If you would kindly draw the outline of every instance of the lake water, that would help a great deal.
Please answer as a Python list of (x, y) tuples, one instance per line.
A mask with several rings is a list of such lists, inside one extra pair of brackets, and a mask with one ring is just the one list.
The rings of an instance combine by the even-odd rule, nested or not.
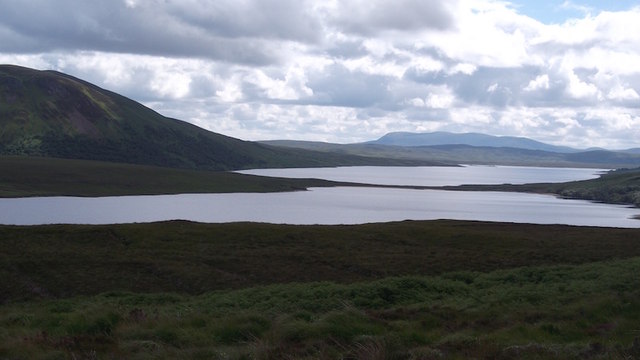
[[(308, 191), (280, 193), (189, 194), (150, 196), (130, 196), (93, 198), (59, 197), (0, 199), (0, 223), (26, 225), (57, 223), (99, 224), (144, 222), (180, 219), (211, 223), (245, 221), (297, 224), (351, 224), (406, 220), (454, 219), (552, 224), (586, 225), (616, 227), (640, 227), (640, 221), (631, 219), (639, 210), (623, 206), (600, 204), (577, 200), (565, 200), (546, 195), (493, 192), (469, 192), (426, 190), (335, 187), (337, 188), (313, 188)], [(366, 173), (370, 182), (377, 182), (398, 168), (379, 168), (385, 175), (374, 176), (372, 167), (363, 168), (346, 168), (355, 172)], [(572, 176), (582, 178), (595, 176), (594, 170), (568, 169)], [(504, 167), (482, 167), (485, 172), (505, 171)], [(426, 173), (433, 175), (434, 169), (427, 169)], [(531, 172), (531, 168), (523, 168), (524, 173)], [(534, 173), (545, 172), (537, 167)], [(516, 182), (514, 177), (505, 182)]]
[(244, 174), (296, 178), (316, 178), (336, 181), (391, 185), (438, 186), (472, 184), (517, 184), (550, 182), (554, 183), (595, 178), (607, 169), (528, 167), (508, 166), (475, 166), (447, 167), (383, 167), (369, 166), (347, 167), (319, 168), (262, 169), (237, 171)]
[(561, 223), (566, 224), (623, 227), (640, 227), (640, 221), (631, 219), (639, 210), (621, 206), (596, 204), (585, 201), (565, 200), (545, 195), (493, 192), (470, 192), (336, 187), (338, 188), (314, 188), (309, 191), (259, 194), (252, 193), (238, 194), (193, 194), (150, 196), (135, 196), (88, 198), (63, 197), (0, 199), (0, 223), (29, 225), (52, 223), (105, 224), (114, 223), (146, 222), (176, 219), (185, 219), (202, 222), (222, 222), (249, 221), (296, 224), (350, 224), (406, 220), (454, 219), (538, 223)]

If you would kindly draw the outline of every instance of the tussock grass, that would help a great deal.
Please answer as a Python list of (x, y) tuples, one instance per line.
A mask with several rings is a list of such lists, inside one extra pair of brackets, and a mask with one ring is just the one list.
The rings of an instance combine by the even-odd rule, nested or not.
[(640, 357), (640, 246), (640, 230), (452, 221), (403, 222), (349, 226), (294, 226), (259, 224), (201, 224), (178, 221), (161, 223), (97, 226), (0, 226), (0, 292), (3, 304), (0, 308), (0, 359), (140, 359), (159, 358), (218, 359), (547, 359), (626, 359)]
[(471, 281), (473, 271), (489, 271), (525, 266), (584, 263), (593, 261), (640, 256), (640, 230), (454, 221), (414, 221), (346, 226), (293, 226), (249, 223), (207, 224), (174, 221), (161, 223), (91, 226), (56, 225), (46, 226), (0, 226), (0, 302), (39, 298), (60, 298), (101, 293), (110, 291), (198, 293), (214, 290), (293, 282), (326, 281), (345, 283), (408, 275), (437, 275), (447, 272), (461, 282)]
[(4, 306), (0, 312), (0, 357), (14, 359), (63, 357), (92, 358), (209, 358), (232, 359), (256, 358), (265, 359), (350, 359), (513, 358), (620, 359), (640, 356), (638, 326), (640, 319), (640, 279), (637, 275), (640, 258), (573, 265), (527, 267), (489, 272), (468, 272), (463, 279), (455, 273), (446, 273), (439, 276), (392, 277), (374, 281), (343, 284), (331, 282), (264, 286), (238, 290), (215, 291), (196, 296), (171, 294), (141, 294), (114, 292), (94, 296), (11, 304)]

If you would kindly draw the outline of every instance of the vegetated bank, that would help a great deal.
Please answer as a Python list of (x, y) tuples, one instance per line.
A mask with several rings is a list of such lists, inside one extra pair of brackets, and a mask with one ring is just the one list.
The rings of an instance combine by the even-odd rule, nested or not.
[(229, 193), (301, 191), (313, 187), (358, 186), (392, 188), (417, 188), (412, 186), (377, 185), (314, 179), (282, 178), (242, 174), (233, 172), (184, 169), (99, 161), (51, 158), (26, 156), (0, 156), (0, 197), (71, 196), (91, 197), (106, 196), (177, 194), (192, 193)]
[(292, 191), (304, 190), (310, 187), (336, 186), (341, 183), (315, 179), (290, 179), (247, 175), (229, 172), (181, 169), (85, 160), (59, 159), (52, 158), (0, 156), (0, 197), (59, 196), (106, 196), (193, 193), (265, 192)]
[(499, 191), (524, 192), (554, 194), (565, 198), (589, 200), (606, 203), (617, 204), (627, 204), (640, 207), (640, 168), (632, 169), (620, 169), (608, 172), (595, 179), (576, 181), (561, 183), (543, 183), (516, 185), (509, 184), (493, 185), (470, 185), (435, 187), (430, 188), (437, 189), (467, 191)]
[(576, 198), (603, 202), (640, 205), (640, 169), (625, 169), (609, 172), (596, 179), (563, 183), (526, 184), (522, 185), (470, 185), (441, 187), (377, 185), (310, 179), (279, 178), (248, 175), (230, 172), (182, 169), (108, 162), (24, 156), (0, 156), (0, 197), (55, 196), (105, 196), (195, 193), (262, 192), (295, 191), (312, 187), (349, 186), (364, 186), (394, 188), (457, 190), (480, 191), (506, 191), (556, 194), (568, 198)]
[(640, 356), (640, 278), (636, 275), (640, 264), (640, 230), (454, 221), (416, 221), (348, 226), (295, 226), (260, 224), (201, 224), (178, 221), (161, 223), (100, 226), (0, 226), (0, 275), (4, 305), (0, 309), (0, 358), (20, 359), (61, 358), (277, 358), (326, 359), (537, 358), (632, 358)]

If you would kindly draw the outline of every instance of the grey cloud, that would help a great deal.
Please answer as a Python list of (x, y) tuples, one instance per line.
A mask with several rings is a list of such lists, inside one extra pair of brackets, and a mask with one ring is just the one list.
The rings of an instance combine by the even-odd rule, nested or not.
[[(518, 104), (522, 90), (528, 83), (540, 73), (538, 68), (496, 68), (480, 67), (473, 74), (469, 75), (463, 73), (449, 74), (443, 71), (421, 73), (417, 68), (408, 68), (404, 75), (405, 79), (420, 83), (438, 85), (446, 84), (454, 90), (458, 98), (467, 103), (501, 107)], [(492, 91), (488, 90), (493, 87)]]
[[(205, 3), (214, 4), (204, 8), (161, 3), (156, 1), (142, 3), (131, 9), (123, 1), (101, 0), (91, 1), (67, 0), (55, 1), (39, 0), (20, 2), (0, 0), (0, 22), (4, 29), (0, 31), (0, 51), (33, 53), (60, 50), (90, 50), (121, 53), (146, 54), (164, 56), (193, 56), (225, 61), (252, 64), (272, 63), (278, 60), (278, 41), (314, 41), (319, 24), (305, 12), (302, 4), (291, 0), (273, 1), (257, 1), (249, 5), (245, 2)], [(15, 41), (17, 35), (21, 40)]]
[[(439, 85), (446, 84), (455, 91), (457, 97), (466, 104), (472, 104), (502, 108), (509, 106), (551, 107), (560, 106), (581, 106), (593, 104), (594, 99), (575, 99), (566, 95), (569, 80), (555, 69), (549, 69), (544, 67), (528, 66), (523, 67), (511, 68), (479, 67), (474, 73), (469, 75), (461, 73), (451, 74), (441, 71), (424, 73), (414, 68), (408, 68), (404, 75), (404, 80), (425, 84)], [(524, 91), (530, 82), (540, 75), (549, 75), (549, 88)], [(575, 73), (580, 79), (586, 80), (593, 75), (593, 71), (589, 69), (583, 69)]]
[(335, 17), (334, 22), (338, 27), (352, 33), (363, 35), (370, 35), (387, 30), (408, 31), (426, 29), (446, 29), (455, 25), (449, 6), (451, 2), (438, 0), (400, 0), (396, 1), (374, 0), (352, 1), (343, 3), (344, 7), (340, 9), (340, 13)]
[(309, 7), (306, 1), (294, 0), (265, 0), (253, 1), (219, 0), (220, 1), (198, 2), (196, 7), (191, 2), (175, 1), (170, 4), (169, 8), (175, 10), (174, 14), (185, 22), (222, 36), (233, 38), (270, 38), (291, 40), (305, 42), (317, 42), (321, 26), (317, 18), (307, 11)]
[(580, 101), (568, 99), (565, 94), (565, 84), (562, 82), (551, 78), (549, 89), (540, 89), (520, 94), (521, 102), (523, 105), (531, 107), (548, 107), (580, 105)]
[(546, 41), (537, 43), (531, 45), (533, 51), (540, 54), (544, 54), (548, 57), (555, 56), (562, 56), (571, 51), (575, 51), (579, 53), (583, 53), (607, 41), (606, 39), (583, 39), (582, 41), (573, 43), (566, 43), (553, 39)]
[(24, 52), (31, 53), (38, 51), (40, 47), (38, 44), (38, 40), (18, 33), (11, 28), (4, 25), (0, 22), (0, 49), (5, 49), (7, 52), (24, 53)]
[(362, 120), (366, 120), (384, 117), (385, 116), (389, 114), (385, 111), (381, 109), (373, 108), (366, 108), (364, 109), (359, 109), (357, 113), (357, 118)]
[(345, 41), (341, 41), (331, 45), (325, 50), (327, 54), (334, 58), (343, 59), (359, 58), (367, 55), (368, 53), (367, 49), (363, 45), (361, 40), (347, 40)]
[(594, 68), (576, 68), (575, 67), (574, 72), (577, 76), (583, 80), (591, 78), (598, 72), (598, 69)]
[(411, 122), (419, 123), (428, 122), (442, 121), (446, 121), (450, 119), (450, 114), (448, 109), (414, 108), (409, 108), (404, 111), (406, 115), (406, 119)]
[(212, 81), (212, 79), (205, 76), (200, 75), (196, 75), (191, 78), (190, 87), (190, 94), (195, 97), (210, 97), (214, 95), (217, 90), (219, 90), (217, 84)]
[(501, 107), (513, 105), (520, 105), (522, 89), (528, 84), (530, 80), (536, 77), (539, 73), (538, 68), (496, 68), (480, 67), (471, 75), (458, 74), (454, 76), (457, 79), (455, 89), (458, 96), (466, 102)]
[(245, 121), (252, 121), (256, 119), (258, 110), (256, 105), (244, 107), (240, 107), (236, 106), (231, 109), (231, 113), (234, 119)]
[[(621, 76), (620, 81), (622, 85), (623, 85), (627, 88), (631, 89), (640, 95), (640, 74), (633, 74), (635, 75)], [(618, 105), (623, 106), (629, 108), (640, 108), (640, 99), (625, 99), (623, 100), (612, 101)]]
[(256, 101), (263, 101), (268, 98), (264, 90), (258, 87), (256, 84), (244, 81), (241, 84), (241, 89), (244, 96), (245, 101), (249, 102)]
[(407, 68), (402, 79), (419, 83), (438, 85), (446, 83), (448, 78), (447, 74), (441, 71), (436, 71), (426, 72), (422, 71), (414, 66)]
[(380, 75), (372, 75), (359, 72), (352, 72), (341, 65), (334, 65), (327, 68), (325, 74), (319, 74), (309, 79), (308, 86), (314, 91), (314, 98), (312, 102), (319, 105), (325, 105), (355, 107), (361, 107), (374, 106), (384, 101), (389, 98), (388, 87), (387, 89), (388, 78)]

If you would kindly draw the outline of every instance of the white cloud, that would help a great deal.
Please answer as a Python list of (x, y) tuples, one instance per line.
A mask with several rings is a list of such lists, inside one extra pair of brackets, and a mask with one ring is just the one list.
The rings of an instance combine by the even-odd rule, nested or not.
[(125, 5), (129, 8), (135, 8), (136, 6), (138, 1), (136, 0), (125, 0)]
[(176, 99), (186, 96), (189, 92), (191, 79), (188, 74), (172, 73), (156, 73), (156, 74), (150, 83), (150, 88), (161, 97), (166, 97)]
[(454, 103), (456, 99), (454, 93), (449, 87), (445, 86), (432, 86), (428, 87), (429, 94), (424, 98), (413, 98), (407, 101), (411, 106), (418, 107), (425, 107), (435, 109), (447, 109), (451, 107)]
[(413, 58), (409, 66), (415, 69), (418, 73), (418, 74), (422, 75), (427, 73), (438, 72), (444, 69), (445, 65), (440, 61), (433, 58), (429, 56), (419, 56)]
[(612, 100), (622, 100), (620, 101), (629, 100), (636, 100), (640, 99), (640, 97), (634, 89), (630, 88), (625, 88), (619, 85), (610, 90), (607, 97)]
[(584, 81), (577, 75), (573, 69), (565, 68), (564, 73), (567, 82), (566, 91), (567, 95), (573, 98), (578, 99), (584, 99), (597, 97), (599, 95), (599, 91), (597, 87), (592, 83)]
[(524, 88), (524, 91), (534, 91), (542, 89), (547, 90), (548, 90), (550, 86), (549, 83), (549, 77), (547, 74), (543, 74), (538, 76), (534, 79), (530, 81), (528, 85)]
[(265, 71), (259, 69), (250, 72), (245, 80), (254, 85), (263, 91), (268, 99), (291, 100), (296, 100), (305, 96), (309, 96), (313, 95), (313, 90), (306, 86), (307, 79), (304, 70), (294, 67), (288, 69), (284, 75), (280, 78), (268, 75)]
[(443, 33), (432, 32), (425, 34), (423, 39), (417, 43), (423, 48), (436, 48), (451, 58), (461, 62), (469, 63), (478, 66), (519, 66), (525, 64), (536, 64), (540, 62), (539, 58), (529, 53), (529, 37), (537, 33), (542, 24), (518, 14), (503, 3), (488, 1), (466, 0), (457, 3), (455, 11), (456, 17), (456, 27)]
[(439, 94), (430, 94), (425, 101), (425, 105), (431, 108), (438, 109), (445, 109), (450, 107), (454, 102), (455, 98), (453, 94), (447, 93), (443, 94), (441, 93)]
[[(451, 114), (451, 120), (453, 123), (458, 125), (456, 129), (469, 129), (464, 131), (483, 132), (487, 132), (488, 126), (496, 122), (491, 109), (486, 107), (470, 106), (471, 107), (457, 108), (452, 109)], [(496, 134), (501, 135), (499, 132), (492, 132)]]
[(499, 85), (498, 83), (494, 83), (487, 87), (486, 91), (490, 93), (493, 93), (497, 91), (499, 87)]
[(567, 9), (580, 11), (581, 12), (585, 15), (589, 15), (595, 10), (591, 7), (580, 5), (573, 2), (574, 1), (565, 0), (559, 7), (563, 9)]
[(598, 45), (595, 47), (602, 47), (612, 49), (619, 45), (629, 45), (638, 44), (640, 40), (637, 35), (640, 30), (640, 24), (637, 20), (640, 15), (640, 6), (627, 11), (619, 12), (602, 12), (595, 16), (588, 15), (583, 18), (571, 20), (559, 25), (551, 25), (540, 28), (540, 34), (534, 41), (538, 43), (561, 44), (565, 46), (571, 46)]
[(450, 75), (454, 75), (460, 73), (467, 75), (471, 75), (476, 71), (478, 67), (476, 65), (468, 63), (459, 63), (449, 69), (448, 72)]
[(242, 90), (238, 84), (234, 82), (231, 82), (226, 84), (222, 90), (217, 90), (215, 93), (218, 98), (223, 102), (230, 102), (228, 103), (236, 102), (242, 99), (243, 95)]

